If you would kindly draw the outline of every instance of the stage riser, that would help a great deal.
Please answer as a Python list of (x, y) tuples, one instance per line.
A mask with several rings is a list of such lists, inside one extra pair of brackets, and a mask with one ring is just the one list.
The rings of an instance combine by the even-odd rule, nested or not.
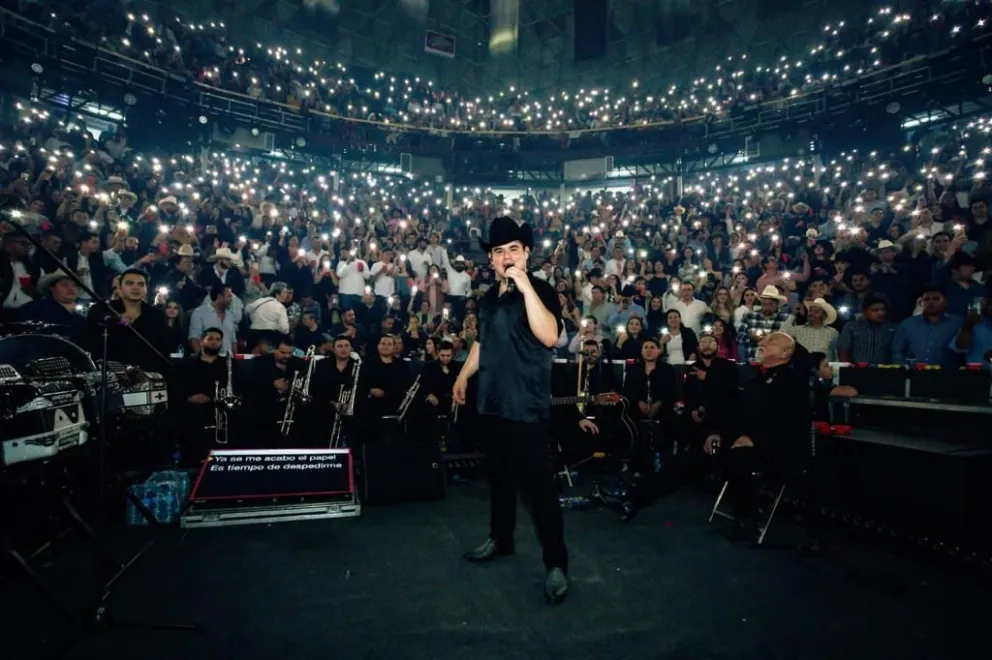
[(966, 450), (944, 453), (918, 450), (842, 438), (831, 438), (820, 441), (815, 481), (823, 505), (884, 524), (911, 534), (929, 534), (984, 543), (992, 540), (987, 509), (992, 499), (992, 450)]

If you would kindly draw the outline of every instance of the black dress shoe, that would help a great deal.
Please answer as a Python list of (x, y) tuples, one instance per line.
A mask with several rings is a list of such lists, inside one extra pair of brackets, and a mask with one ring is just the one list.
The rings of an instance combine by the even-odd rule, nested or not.
[(550, 569), (546, 580), (545, 591), (546, 600), (548, 604), (559, 604), (564, 601), (567, 595), (568, 589), (567, 577), (562, 569), (557, 567)]
[(497, 556), (505, 556), (512, 555), (514, 552), (512, 545), (500, 544), (488, 538), (484, 543), (464, 553), (464, 558), (469, 561), (478, 563), (490, 561)]

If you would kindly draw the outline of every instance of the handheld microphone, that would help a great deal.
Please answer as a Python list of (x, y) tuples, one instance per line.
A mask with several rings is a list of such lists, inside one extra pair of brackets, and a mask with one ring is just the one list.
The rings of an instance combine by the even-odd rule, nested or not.
[[(511, 293), (516, 291), (516, 283), (512, 278), (506, 277), (507, 283), (507, 293)], [(508, 267), (512, 267), (513, 265), (512, 263), (504, 267), (504, 269)]]

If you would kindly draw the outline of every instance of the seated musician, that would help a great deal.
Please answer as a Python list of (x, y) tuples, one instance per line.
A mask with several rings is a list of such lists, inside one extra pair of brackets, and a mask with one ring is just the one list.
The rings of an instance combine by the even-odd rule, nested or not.
[(598, 451), (619, 458), (626, 458), (630, 448), (632, 439), (629, 431), (622, 422), (622, 412), (616, 404), (598, 404), (595, 397), (617, 391), (611, 364), (600, 361), (600, 344), (595, 338), (589, 338), (582, 343), (581, 364), (570, 365), (556, 384), (555, 391), (564, 395), (568, 403), (553, 408), (553, 424), (564, 461), (570, 466), (585, 461)]
[(424, 364), (421, 374), (418, 411), (415, 435), (419, 438), (428, 439), (435, 434), (437, 418), (440, 416), (450, 420), (454, 413), (452, 396), (453, 386), (459, 370), (453, 363), (454, 353), (454, 345), (445, 339), (439, 343), (436, 360)]
[[(736, 410), (734, 403), (737, 395), (737, 367), (732, 361), (718, 356), (719, 344), (711, 332), (700, 335), (696, 361), (692, 364), (685, 378), (685, 412), (679, 425), (679, 438), (684, 450), (662, 463), (660, 471), (648, 475), (631, 488), (626, 489), (622, 497), (615, 497), (597, 490), (593, 493), (596, 498), (623, 514), (622, 520), (627, 521), (633, 518), (639, 510), (661, 497), (672, 493), (702, 474), (710, 462), (711, 438), (729, 433), (727, 425)], [(628, 371), (627, 382), (632, 382)], [(650, 356), (644, 355), (645, 363)]]
[(628, 402), (628, 413), (638, 427), (640, 441), (636, 451), (635, 471), (650, 472), (652, 452), (658, 451), (672, 452), (663, 448), (661, 439), (672, 436), (671, 425), (676, 397), (676, 378), (672, 366), (660, 360), (661, 344), (653, 338), (645, 338), (641, 345), (641, 359), (627, 366), (623, 393)]
[(392, 335), (387, 334), (379, 337), (375, 355), (368, 356), (362, 370), (359, 387), (359, 400), (364, 402), (363, 416), (365, 419), (369, 437), (378, 438), (386, 428), (382, 422), (383, 417), (397, 416), (399, 407), (410, 386), (409, 371), (405, 361), (395, 359)]
[[(316, 364), (311, 388), (313, 404), (307, 416), (313, 429), (313, 445), (327, 447), (338, 414), (349, 407), (348, 398), (357, 394), (353, 384), (353, 374), (355, 370), (355, 361), (352, 357), (353, 347), (350, 339), (346, 334), (333, 338), (333, 347), (331, 352)], [(348, 419), (348, 429), (342, 428), (338, 444), (345, 447), (349, 433), (355, 430)]]
[[(307, 365), (304, 360), (293, 357), (293, 340), (287, 335), (282, 335), (275, 343), (272, 353), (255, 358), (250, 365), (251, 374), (246, 385), (244, 415), (250, 429), (248, 441), (255, 448), (291, 447), (293, 442), (281, 434), (281, 423), (284, 417), (292, 384), (296, 376), (305, 372)], [(288, 438), (292, 438), (297, 429), (298, 415), (289, 426)], [(302, 414), (302, 406), (296, 405), (297, 412)]]
[[(178, 396), (173, 399), (182, 402), (180, 417), (183, 427), (180, 434), (180, 465), (185, 468), (198, 468), (211, 448), (215, 448), (216, 401), (215, 396), (219, 388), (227, 388), (227, 377), (226, 360), (219, 355), (223, 345), (223, 332), (218, 327), (204, 329), (200, 338), (200, 354), (184, 359), (179, 365), (177, 376)], [(230, 441), (236, 440), (233, 433), (229, 433)]]

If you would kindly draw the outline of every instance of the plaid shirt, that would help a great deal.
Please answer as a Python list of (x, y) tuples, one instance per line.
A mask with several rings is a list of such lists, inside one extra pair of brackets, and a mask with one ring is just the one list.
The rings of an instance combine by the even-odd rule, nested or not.
[(891, 347), (898, 325), (888, 320), (874, 326), (863, 318), (858, 318), (845, 324), (838, 340), (837, 345), (838, 351), (849, 352), (848, 359), (854, 363), (881, 364), (889, 364), (891, 360)]
[(763, 335), (782, 330), (787, 331), (791, 328), (793, 321), (791, 314), (785, 309), (781, 309), (770, 317), (766, 317), (760, 310), (746, 314), (743, 319), (737, 337), (741, 357), (749, 362), (755, 361), (759, 342), (751, 341), (751, 332), (761, 330)]

